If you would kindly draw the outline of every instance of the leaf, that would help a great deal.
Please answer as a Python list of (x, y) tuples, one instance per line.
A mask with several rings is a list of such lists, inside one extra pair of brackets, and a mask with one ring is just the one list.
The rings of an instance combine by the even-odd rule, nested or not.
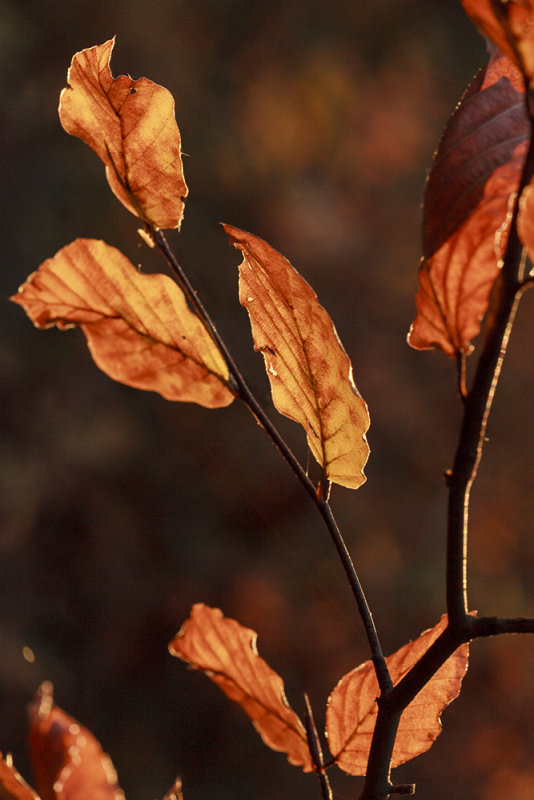
[(530, 82), (534, 76), (534, 3), (530, 0), (505, 0), (463, 0), (462, 4), (467, 13), (484, 34), (496, 44), (499, 49), (515, 62)]
[(420, 287), (416, 298), (417, 316), (408, 335), (408, 343), (416, 349), (439, 348), (452, 357), (472, 351), (471, 339), (479, 333), (482, 319), (487, 310), (491, 291), (499, 272), (506, 245), (511, 218), (511, 208), (521, 177), (530, 131), (519, 74), (505, 56), (497, 56), (477, 75), (450, 121), (439, 146), (427, 185), (424, 204), (423, 235), (424, 256), (419, 275)]
[[(365, 775), (371, 742), (377, 715), (377, 698), (380, 692), (372, 661), (367, 661), (345, 675), (337, 684), (328, 700), (326, 718), (326, 728), (330, 749), (338, 766), (350, 775)], [(441, 731), (440, 715), (446, 706), (458, 696), (468, 663), (468, 644), (462, 644), (449, 658), (402, 713), (392, 757), (392, 767), (398, 766), (429, 749)], [(397, 684), (447, 627), (447, 618), (445, 614), (436, 626), (423, 632), (416, 640), (405, 645), (386, 659), (393, 684)]]
[(240, 302), (248, 310), (256, 352), (262, 352), (275, 406), (280, 413), (301, 424), (306, 432), (309, 447), (314, 457), (323, 468), (328, 480), (350, 488), (357, 488), (366, 480), (363, 471), (369, 452), (365, 434), (369, 426), (368, 409), (353, 383), (351, 364), (328, 314), (319, 303), (315, 292), (283, 256), (259, 238), (229, 225), (223, 225), (231, 241), (244, 254), (240, 268)]
[(96, 152), (106, 166), (106, 177), (113, 192), (128, 210), (148, 223), (160, 228), (179, 228), (183, 217), (184, 199), (188, 192), (182, 169), (180, 134), (175, 120), (173, 97), (167, 89), (145, 78), (134, 80), (128, 76), (113, 78), (109, 65), (115, 38), (102, 44), (74, 54), (67, 76), (68, 87), (62, 90), (60, 97), (59, 114), (62, 126), (69, 133), (82, 139)]
[(190, 617), (169, 645), (170, 653), (191, 664), (195, 669), (203, 671), (231, 699), (238, 703), (248, 715), (263, 740), (271, 749), (286, 753), (290, 763), (302, 767), (305, 773), (314, 769), (303, 724), (286, 700), (282, 678), (258, 655), (256, 647), (256, 632), (244, 627), (234, 620), (223, 616), (221, 611), (200, 603), (194, 605)]
[(182, 782), (180, 778), (176, 778), (176, 779), (173, 785), (166, 794), (163, 800), (183, 800), (182, 787)]
[(41, 800), (36, 792), (29, 786), (18, 772), (13, 765), (11, 756), (8, 754), (5, 759), (0, 755), (0, 800)]
[(517, 230), (520, 240), (527, 249), (528, 257), (532, 263), (534, 260), (534, 187), (531, 182), (522, 192), (519, 202), (519, 210), (517, 222)]
[(176, 283), (166, 276), (141, 274), (121, 252), (101, 241), (89, 239), (78, 239), (62, 249), (52, 258), (47, 260), (26, 281), (12, 300), (22, 306), (37, 327), (43, 328), (53, 326), (63, 329), (78, 325), (82, 328), (95, 363), (113, 379), (134, 387), (156, 391), (168, 400), (191, 401), (210, 408), (225, 406), (232, 402), (234, 396), (227, 387), (228, 371), (222, 356), (200, 321), (187, 307), (184, 295)]
[(124, 796), (117, 783), (117, 777), (111, 761), (93, 735), (70, 716), (54, 704), (51, 683), (45, 682), (38, 691), (29, 709), (30, 728), (29, 735), (30, 750), (36, 785), (43, 800), (124, 800)]

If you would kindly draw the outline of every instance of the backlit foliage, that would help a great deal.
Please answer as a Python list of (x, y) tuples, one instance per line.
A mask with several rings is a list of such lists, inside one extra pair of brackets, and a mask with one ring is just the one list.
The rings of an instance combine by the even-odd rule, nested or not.
[[(246, 712), (264, 742), (306, 772), (318, 773), (324, 798), (331, 797), (325, 771), (334, 764), (350, 775), (364, 776), (383, 743), (375, 734), (391, 700), (408, 684), (407, 696), (389, 719), (392, 741), (380, 775), (363, 791), (364, 800), (409, 792), (390, 783), (390, 770), (427, 751), (441, 732), (441, 713), (458, 695), (468, 665), (469, 639), (492, 634), (494, 618), (473, 618), (464, 610), (455, 620), (451, 611), (431, 628), (384, 659), (366, 600), (327, 500), (332, 483), (355, 489), (362, 485), (368, 453), (369, 412), (355, 385), (352, 365), (329, 316), (309, 284), (279, 252), (256, 236), (226, 223), (225, 232), (243, 257), (239, 269), (239, 300), (248, 312), (255, 350), (262, 354), (275, 409), (300, 424), (322, 475), (315, 484), (294, 458), (251, 395), (226, 346), (169, 247), (161, 230), (181, 228), (187, 189), (182, 167), (181, 140), (170, 92), (145, 78), (113, 77), (109, 65), (114, 39), (74, 55), (60, 99), (59, 116), (64, 129), (89, 145), (104, 163), (110, 188), (126, 209), (143, 222), (142, 237), (164, 255), (175, 277), (140, 272), (121, 252), (99, 240), (79, 238), (42, 263), (12, 298), (39, 328), (80, 326), (96, 364), (113, 379), (134, 387), (154, 391), (167, 399), (220, 409), (238, 399), (247, 405), (281, 450), (321, 512), (345, 567), (366, 631), (373, 658), (343, 674), (326, 704), (326, 736), (331, 754), (325, 761), (309, 707), (303, 720), (287, 701), (283, 680), (256, 651), (256, 632), (199, 602), (169, 645), (170, 653), (203, 673)], [(534, 255), (534, 208), (530, 146), (533, 111), (529, 104), (534, 76), (534, 4), (529, 1), (463, 0), (464, 9), (498, 48), (467, 89), (443, 136), (429, 176), (424, 204), (423, 249), (416, 317), (407, 339), (415, 349), (438, 348), (458, 361), (474, 350), (472, 341), (480, 332), (508, 260), (519, 253), (521, 267), (512, 289), (517, 298), (533, 279), (529, 261)], [(0, 798), (19, 800), (123, 800), (112, 763), (92, 734), (54, 704), (51, 684), (44, 683), (30, 706), (30, 749), (38, 795), (16, 771), (9, 755), (0, 761)], [(511, 632), (532, 632), (532, 620), (505, 620)], [(164, 800), (181, 800), (181, 780), (177, 779)], [(422, 669), (427, 669), (423, 683), (414, 683)], [(487, 388), (486, 419), (492, 396)]]

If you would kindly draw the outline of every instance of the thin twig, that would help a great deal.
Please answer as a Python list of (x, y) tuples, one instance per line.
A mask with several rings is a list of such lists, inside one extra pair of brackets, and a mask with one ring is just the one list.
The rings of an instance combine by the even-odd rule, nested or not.
[[(386, 800), (392, 789), (389, 779), (391, 760), (396, 734), (401, 713), (459, 645), (472, 639), (508, 632), (534, 633), (534, 620), (496, 618), (482, 618), (478, 620), (468, 614), (467, 581), (467, 545), (470, 492), (481, 460), (488, 419), (520, 298), (529, 284), (524, 279), (526, 253), (517, 232), (518, 203), (516, 199), (503, 263), (488, 316), (485, 338), (470, 391), (465, 393), (463, 365), (459, 360), (459, 385), (464, 404), (464, 415), (453, 469), (446, 472), (449, 495), (447, 554), (447, 603), (449, 623), (447, 628), (398, 684), (378, 699), (379, 709), (371, 746), (366, 781), (360, 800)], [(532, 135), (517, 196), (521, 196), (522, 189), (529, 183), (534, 173), (534, 145)]]
[(329, 780), (325, 771), (325, 767), (322, 749), (313, 714), (312, 708), (307, 694), (304, 695), (306, 709), (305, 710), (305, 724), (308, 744), (320, 783), (321, 793), (323, 800), (333, 800), (333, 796)]
[(317, 507), (323, 519), (338, 553), (357, 604), (358, 609), (364, 625), (381, 691), (387, 691), (392, 686), (391, 681), (372, 615), (357, 573), (324, 491), (318, 491), (285, 441), (254, 396), (217, 329), (167, 242), (162, 230), (152, 230), (153, 237), (158, 247), (165, 257), (192, 307), (201, 320), (226, 361), (231, 381), (229, 388), (244, 402), (260, 425), (267, 433)]
[(467, 550), (470, 494), (482, 456), (489, 416), (520, 297), (527, 287), (521, 283), (525, 260), (525, 249), (519, 238), (516, 227), (519, 205), (518, 200), (524, 187), (530, 182), (534, 172), (534, 145), (532, 137), (530, 143), (513, 212), (508, 240), (501, 270), (494, 292), (494, 296), (488, 317), (484, 342), (471, 388), (464, 401), (464, 415), (453, 468), (448, 480), (449, 492), (447, 553), (447, 606), (450, 624), (462, 628), (468, 613), (467, 580)]
[(473, 619), (472, 632), (472, 639), (476, 638), (487, 637), (506, 634), (534, 634), (534, 619), (530, 618), (482, 617)]
[(466, 374), (466, 355), (463, 353), (457, 353), (456, 359), (457, 367), (457, 388), (459, 397), (460, 397), (464, 403), (467, 397)]

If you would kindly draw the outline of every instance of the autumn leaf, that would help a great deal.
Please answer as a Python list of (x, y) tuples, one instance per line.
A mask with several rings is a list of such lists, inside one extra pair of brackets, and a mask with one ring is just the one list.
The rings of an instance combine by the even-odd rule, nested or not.
[(243, 252), (243, 261), (240, 266), (240, 302), (249, 312), (255, 349), (263, 354), (275, 406), (280, 413), (301, 424), (306, 432), (309, 447), (314, 457), (323, 469), (328, 480), (350, 488), (357, 488), (366, 480), (363, 471), (369, 452), (365, 434), (369, 426), (368, 410), (353, 381), (351, 364), (328, 314), (320, 304), (314, 291), (283, 256), (259, 238), (226, 224), (225, 229), (235, 247)]
[(0, 753), (0, 800), (40, 800), (39, 796), (26, 782), (14, 767), (11, 756), (7, 755), (4, 759)]
[(490, 293), (498, 274), (506, 245), (511, 218), (511, 207), (520, 181), (530, 133), (520, 76), (509, 60), (501, 55), (495, 57), (476, 77), (450, 121), (435, 157), (425, 194), (423, 228), (423, 260), (419, 275), (420, 287), (416, 298), (417, 316), (408, 335), (408, 344), (418, 349), (437, 347), (452, 357), (472, 351), (471, 339), (479, 333), (482, 319), (488, 308)]
[(202, 671), (247, 713), (264, 742), (272, 749), (286, 753), (289, 763), (302, 767), (305, 772), (313, 771), (312, 758), (308, 747), (305, 729), (300, 719), (287, 702), (282, 679), (259, 655), (256, 648), (256, 632), (244, 627), (234, 620), (223, 616), (221, 611), (200, 603), (194, 605), (190, 616), (169, 645), (170, 653), (187, 662), (196, 669)]
[(517, 224), (517, 229), (520, 240), (527, 249), (528, 257), (532, 263), (534, 260), (534, 186), (531, 184), (524, 189), (521, 195), (519, 203), (519, 210)]
[(176, 283), (166, 275), (140, 273), (121, 252), (101, 241), (89, 239), (77, 239), (41, 265), (20, 288), (12, 300), (22, 306), (36, 326), (42, 328), (53, 326), (63, 329), (78, 325), (82, 328), (95, 363), (113, 379), (134, 387), (155, 391), (170, 400), (195, 402), (210, 408), (226, 406), (235, 398), (227, 387), (228, 371), (222, 355), (199, 320), (188, 308), (183, 293)]
[[(378, 709), (376, 700), (380, 693), (373, 662), (367, 661), (345, 675), (338, 683), (329, 697), (326, 718), (326, 729), (330, 749), (338, 766), (350, 775), (365, 775), (368, 757)], [(392, 767), (398, 766), (429, 749), (441, 731), (440, 716), (445, 707), (457, 697), (468, 665), (468, 644), (463, 644), (451, 655), (403, 712), (400, 722), (393, 752)], [(447, 627), (447, 616), (443, 615), (439, 623), (431, 629), (424, 631), (416, 640), (405, 645), (385, 660), (394, 686), (402, 679)]]
[(30, 751), (36, 784), (42, 800), (115, 800), (124, 800), (124, 796), (117, 783), (117, 777), (111, 761), (93, 735), (70, 716), (54, 704), (51, 684), (47, 682), (41, 686), (29, 708), (30, 729), (29, 734)]
[(534, 2), (530, 0), (505, 0), (463, 0), (462, 4), (466, 12), (485, 35), (496, 44), (498, 48), (516, 63), (530, 83), (534, 76)]
[(163, 800), (183, 800), (182, 787), (182, 782), (180, 778), (176, 778), (176, 779), (173, 785), (165, 795)]
[(67, 132), (82, 139), (96, 152), (106, 166), (106, 177), (113, 192), (128, 210), (151, 225), (161, 228), (179, 228), (183, 217), (184, 200), (188, 192), (183, 173), (180, 134), (175, 120), (173, 97), (167, 89), (145, 78), (134, 80), (128, 76), (113, 78), (109, 65), (115, 39), (111, 39), (103, 44), (75, 53), (67, 75), (68, 87), (61, 91), (59, 109), (60, 122)]

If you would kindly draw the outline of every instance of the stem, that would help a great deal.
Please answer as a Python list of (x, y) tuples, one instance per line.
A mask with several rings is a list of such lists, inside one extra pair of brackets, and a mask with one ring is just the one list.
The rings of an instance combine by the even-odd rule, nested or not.
[[(488, 317), (485, 339), (471, 388), (464, 400), (464, 416), (452, 472), (448, 476), (449, 495), (447, 555), (447, 606), (450, 624), (462, 628), (468, 611), (467, 582), (467, 549), (470, 493), (481, 461), (488, 420), (519, 301), (527, 286), (521, 283), (526, 254), (517, 232), (518, 202), (516, 198), (503, 265), (495, 289), (495, 296)], [(519, 197), (524, 186), (528, 184), (534, 172), (534, 147), (532, 137), (518, 192)]]
[(333, 796), (329, 780), (325, 770), (324, 760), (320, 741), (314, 719), (313, 713), (308, 695), (304, 694), (306, 708), (305, 715), (305, 724), (308, 743), (309, 747), (319, 780), (321, 789), (321, 793), (323, 800), (333, 800)]
[(401, 681), (392, 689), (379, 698), (379, 709), (371, 746), (366, 781), (360, 800), (384, 800), (394, 792), (389, 780), (391, 760), (400, 714), (459, 645), (474, 638), (514, 632), (534, 633), (534, 620), (487, 617), (478, 620), (468, 614), (467, 581), (467, 548), (470, 494), (482, 456), (488, 420), (520, 298), (532, 281), (525, 279), (527, 253), (517, 233), (518, 200), (524, 187), (528, 185), (534, 173), (534, 144), (532, 135), (513, 212), (506, 249), (500, 274), (495, 286), (493, 302), (488, 315), (485, 339), (470, 392), (465, 391), (465, 357), (458, 353), (457, 360), (459, 393), (464, 403), (464, 414), (453, 469), (445, 473), (449, 492), (447, 546), (447, 604), (449, 623), (447, 628)]
[(226, 361), (230, 376), (229, 387), (244, 402), (260, 425), (269, 436), (317, 507), (329, 532), (340, 558), (359, 610), (365, 629), (381, 691), (389, 690), (392, 684), (371, 612), (355, 568), (328, 501), (326, 491), (318, 491), (285, 441), (254, 396), (217, 329), (167, 242), (162, 230), (151, 230), (154, 240), (166, 259), (195, 312), (201, 320)]
[(452, 473), (448, 478), (449, 492), (447, 574), (447, 605), (450, 623), (462, 627), (468, 612), (467, 585), (467, 547), (470, 493), (481, 460), (488, 419), (502, 367), (520, 296), (516, 289), (505, 285), (503, 280), (495, 318), (480, 358), (472, 389), (466, 398), (464, 416)]
[(456, 359), (457, 363), (457, 380), (458, 394), (464, 403), (467, 396), (466, 379), (466, 357), (464, 353), (457, 353)]
[(464, 640), (448, 626), (443, 632), (399, 683), (392, 689), (378, 699), (378, 713), (371, 745), (364, 788), (359, 800), (386, 800), (395, 790), (390, 781), (391, 760), (400, 718), (403, 711), (435, 673)]

